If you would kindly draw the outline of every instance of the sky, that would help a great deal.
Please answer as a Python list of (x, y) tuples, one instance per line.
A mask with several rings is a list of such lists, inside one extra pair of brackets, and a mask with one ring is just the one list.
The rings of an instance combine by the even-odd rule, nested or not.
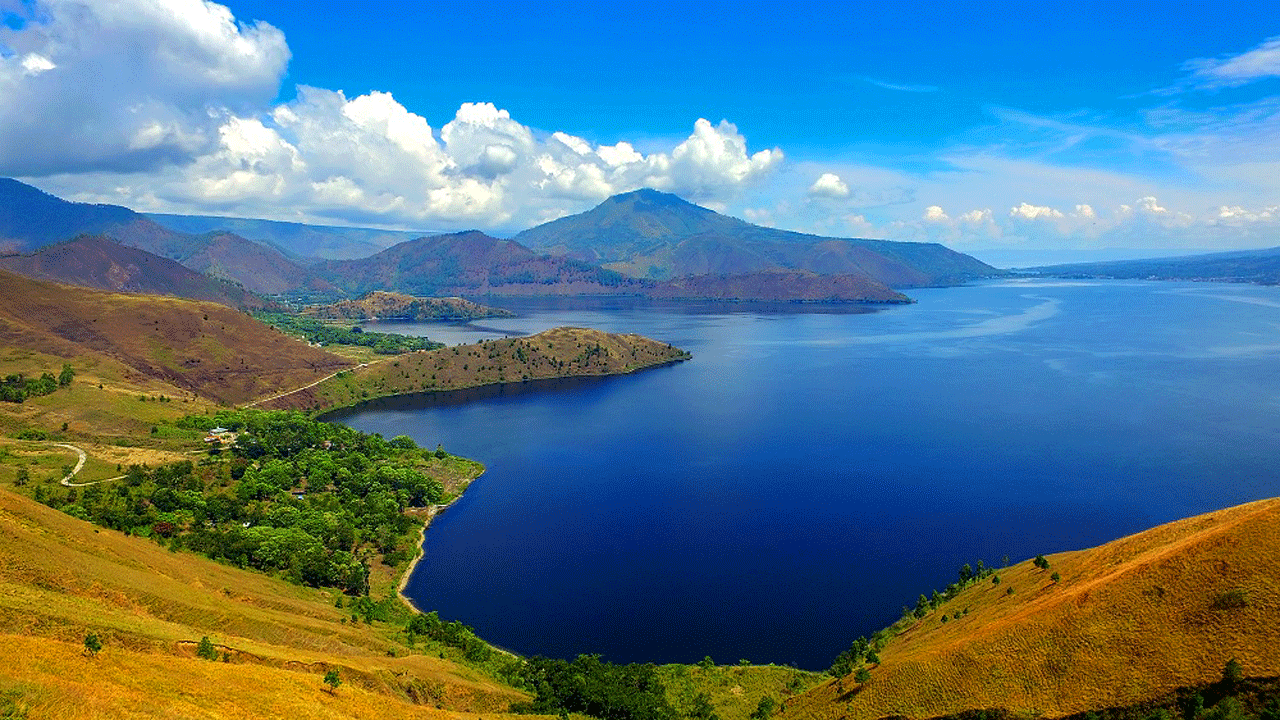
[(223, 215), (420, 230), (482, 229), (501, 236), (593, 206), (613, 194), (651, 186), (758, 224), (827, 235), (934, 241), (977, 254), (1139, 248), (1177, 251), (1280, 246), (1280, 2), (645, 2), (403, 2), (132, 0), (0, 0), (0, 176), (12, 176), (69, 199), (122, 204), (141, 211)]

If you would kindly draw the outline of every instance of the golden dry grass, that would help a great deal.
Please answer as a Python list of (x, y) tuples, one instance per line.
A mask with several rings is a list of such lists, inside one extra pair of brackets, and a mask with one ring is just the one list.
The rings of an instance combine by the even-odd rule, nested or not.
[[(438, 658), (407, 653), (388, 627), (348, 623), (346, 611), (334, 608), (334, 592), (306, 588), (183, 553), (173, 553), (149, 541), (92, 526), (5, 491), (0, 491), (0, 643), (6, 659), (0, 666), (0, 687), (31, 708), (31, 717), (181, 717), (244, 718), (270, 716), (317, 717), (440, 717), (451, 713), (496, 715), (522, 695), (468, 668)], [(229, 656), (228, 663), (195, 659), (194, 643), (207, 634)], [(89, 631), (101, 635), (105, 648), (96, 659), (82, 657), (82, 640)], [(322, 674), (337, 667), (346, 683), (333, 696), (322, 691)]]
[(0, 295), (6, 299), (0, 307), (0, 347), (70, 362), (79, 374), (93, 364), (133, 386), (150, 386), (171, 397), (196, 396), (223, 403), (235, 403), (299, 386), (352, 364), (348, 361), (284, 335), (244, 314), (219, 304), (159, 296), (112, 293), (37, 281), (0, 271)]
[[(1280, 526), (1280, 499), (1270, 499), (1182, 520), (1091, 549), (1050, 556), (1051, 568), (1043, 571), (1028, 561), (1001, 571), (1001, 584), (984, 581), (970, 587), (890, 642), (866, 685), (859, 686), (851, 676), (828, 683), (788, 703), (783, 720), (840, 718), (929, 717), (971, 709), (1001, 708), (1051, 717), (1148, 700), (1181, 686), (1215, 681), (1228, 658), (1237, 657), (1248, 676), (1280, 676)], [(1241, 607), (1222, 607), (1221, 599), (1241, 590), (1248, 603)], [(971, 612), (944, 625), (940, 618), (968, 607)], [(1061, 574), (1060, 583), (1050, 581), (1053, 571)]]

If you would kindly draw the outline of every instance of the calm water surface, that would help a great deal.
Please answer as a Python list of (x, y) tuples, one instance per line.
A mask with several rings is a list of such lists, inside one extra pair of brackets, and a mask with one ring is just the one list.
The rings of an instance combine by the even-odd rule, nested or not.
[(483, 638), (525, 654), (567, 657), (594, 651), (613, 661), (753, 660), (822, 668), (855, 638), (892, 622), (919, 593), (947, 585), (965, 562), (995, 563), (1097, 544), (1159, 523), (1280, 492), (1280, 289), (1206, 284), (1017, 281), (913, 292), (918, 304), (868, 314), (810, 307), (799, 313), (741, 306), (676, 306), (604, 301), (578, 306), (553, 302), (507, 304), (521, 316), (466, 325), (379, 325), (455, 343), (571, 325), (644, 334), (692, 351), (692, 361), (619, 378), (552, 381), (447, 395), (386, 400), (346, 413), (338, 419), (363, 431), (409, 436), (485, 462), (489, 471), (432, 526), (408, 592), (420, 606), (473, 625)]

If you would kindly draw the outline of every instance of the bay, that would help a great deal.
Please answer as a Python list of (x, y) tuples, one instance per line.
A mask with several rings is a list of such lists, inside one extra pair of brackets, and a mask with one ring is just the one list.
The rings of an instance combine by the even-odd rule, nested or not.
[(427, 531), (425, 552), (406, 590), (419, 606), (472, 625), (483, 638), (521, 653), (569, 658), (590, 651), (613, 661), (692, 662), (710, 654), (717, 662), (775, 662), (822, 669), (853, 640), (895, 620), (919, 595), (952, 582), (960, 565), (982, 559), (989, 565), (1094, 545), (1178, 518), (1280, 493), (1280, 288), (1188, 283), (1014, 281), (911, 291), (918, 303), (869, 313), (851, 307), (658, 304), (623, 300), (508, 302), (519, 316), (459, 325), (379, 323), (377, 329), (428, 335), (453, 344), (571, 325), (647, 335), (691, 351), (692, 361), (621, 377), (550, 381), (378, 401), (332, 417), (364, 431), (401, 435), (485, 462), (489, 471)]

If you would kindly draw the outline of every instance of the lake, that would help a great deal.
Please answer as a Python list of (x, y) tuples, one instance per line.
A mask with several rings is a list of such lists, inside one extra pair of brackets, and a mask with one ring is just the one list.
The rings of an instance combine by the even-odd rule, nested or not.
[(507, 302), (520, 316), (462, 325), (377, 325), (378, 329), (427, 335), (453, 344), (571, 325), (647, 335), (691, 351), (693, 360), (628, 376), (554, 381), (381, 401), (335, 416), (357, 429), (413, 439), (485, 462), (489, 471), (427, 531), (424, 556), (407, 590), (419, 606), (472, 625), (483, 638), (521, 653), (563, 657), (599, 652), (612, 661), (692, 662), (709, 655), (722, 664), (745, 659), (823, 669), (850, 641), (893, 622), (917, 596), (954, 581), (959, 566), (982, 559), (989, 565), (1098, 544), (1174, 519), (1280, 493), (1280, 289), (1239, 285), (1016, 280), (908, 293), (919, 302), (868, 313), (849, 308), (655, 304), (624, 300)]

